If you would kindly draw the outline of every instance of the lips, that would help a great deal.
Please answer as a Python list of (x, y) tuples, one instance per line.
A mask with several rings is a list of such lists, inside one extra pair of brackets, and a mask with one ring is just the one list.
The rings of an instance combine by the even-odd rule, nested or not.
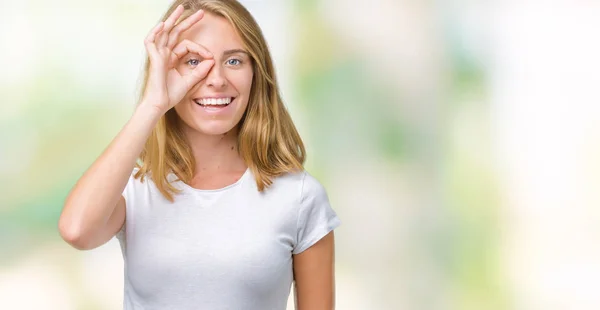
[(199, 105), (203, 107), (215, 107), (215, 108), (228, 106), (235, 98), (236, 97), (206, 97), (204, 98), (198, 98), (194, 99), (194, 102)]
[(223, 116), (228, 115), (236, 109), (234, 107), (236, 103), (236, 97), (218, 97), (220, 98), (212, 97), (205, 97), (203, 98), (197, 98), (193, 100), (196, 105), (201, 113), (215, 117), (219, 115)]

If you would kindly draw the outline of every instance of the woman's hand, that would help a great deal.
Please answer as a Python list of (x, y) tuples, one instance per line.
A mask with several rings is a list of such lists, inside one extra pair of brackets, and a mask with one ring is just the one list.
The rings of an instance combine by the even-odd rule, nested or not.
[[(150, 31), (144, 42), (150, 62), (148, 81), (142, 99), (140, 106), (148, 106), (156, 109), (163, 114), (180, 102), (191, 88), (195, 86), (198, 82), (205, 78), (208, 72), (214, 64), (213, 55), (205, 48), (189, 40), (184, 40), (177, 45), (178, 38), (181, 33), (194, 25), (204, 16), (204, 12), (200, 10), (187, 18), (174, 27), (175, 23), (184, 10), (180, 4), (165, 22), (161, 22)], [(188, 53), (195, 53), (201, 55), (203, 59), (190, 74), (182, 75), (175, 69), (180, 59)]]

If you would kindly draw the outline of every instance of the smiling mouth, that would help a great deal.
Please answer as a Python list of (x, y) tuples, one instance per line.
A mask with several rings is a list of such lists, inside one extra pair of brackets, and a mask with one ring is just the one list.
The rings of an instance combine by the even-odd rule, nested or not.
[(194, 102), (199, 105), (203, 107), (216, 108), (220, 108), (228, 106), (228, 105), (235, 100), (235, 97), (229, 97), (225, 98), (204, 98), (194, 99)]

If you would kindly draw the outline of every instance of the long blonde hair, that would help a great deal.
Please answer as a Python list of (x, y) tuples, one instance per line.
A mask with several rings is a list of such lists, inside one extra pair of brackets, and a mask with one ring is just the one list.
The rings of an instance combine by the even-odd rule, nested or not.
[[(302, 170), (305, 159), (305, 148), (301, 138), (281, 98), (272, 60), (266, 41), (259, 26), (249, 12), (237, 0), (176, 0), (161, 19), (165, 21), (180, 3), (185, 8), (180, 21), (200, 9), (208, 13), (225, 18), (232, 24), (252, 59), (253, 71), (253, 79), (248, 106), (239, 124), (239, 132), (237, 143), (240, 154), (254, 175), (258, 190), (262, 191), (272, 184), (274, 178), (285, 173)], [(140, 160), (137, 165), (139, 169), (134, 177), (142, 179), (149, 174), (159, 190), (166, 199), (173, 201), (173, 195), (179, 191), (168, 181), (168, 175), (173, 172), (178, 179), (189, 184), (194, 175), (195, 161), (190, 147), (179, 124), (180, 120), (174, 109), (171, 109), (161, 118), (152, 132), (140, 156)], [(147, 84), (150, 59), (146, 58), (140, 95), (143, 94)]]

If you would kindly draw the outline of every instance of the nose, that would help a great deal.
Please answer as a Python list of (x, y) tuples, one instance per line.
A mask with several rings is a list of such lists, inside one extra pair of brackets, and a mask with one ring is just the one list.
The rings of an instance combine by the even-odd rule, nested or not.
[(223, 70), (222, 66), (218, 65), (215, 63), (209, 72), (206, 78), (206, 83), (208, 87), (222, 88), (226, 86), (227, 85), (227, 81), (225, 76)]

